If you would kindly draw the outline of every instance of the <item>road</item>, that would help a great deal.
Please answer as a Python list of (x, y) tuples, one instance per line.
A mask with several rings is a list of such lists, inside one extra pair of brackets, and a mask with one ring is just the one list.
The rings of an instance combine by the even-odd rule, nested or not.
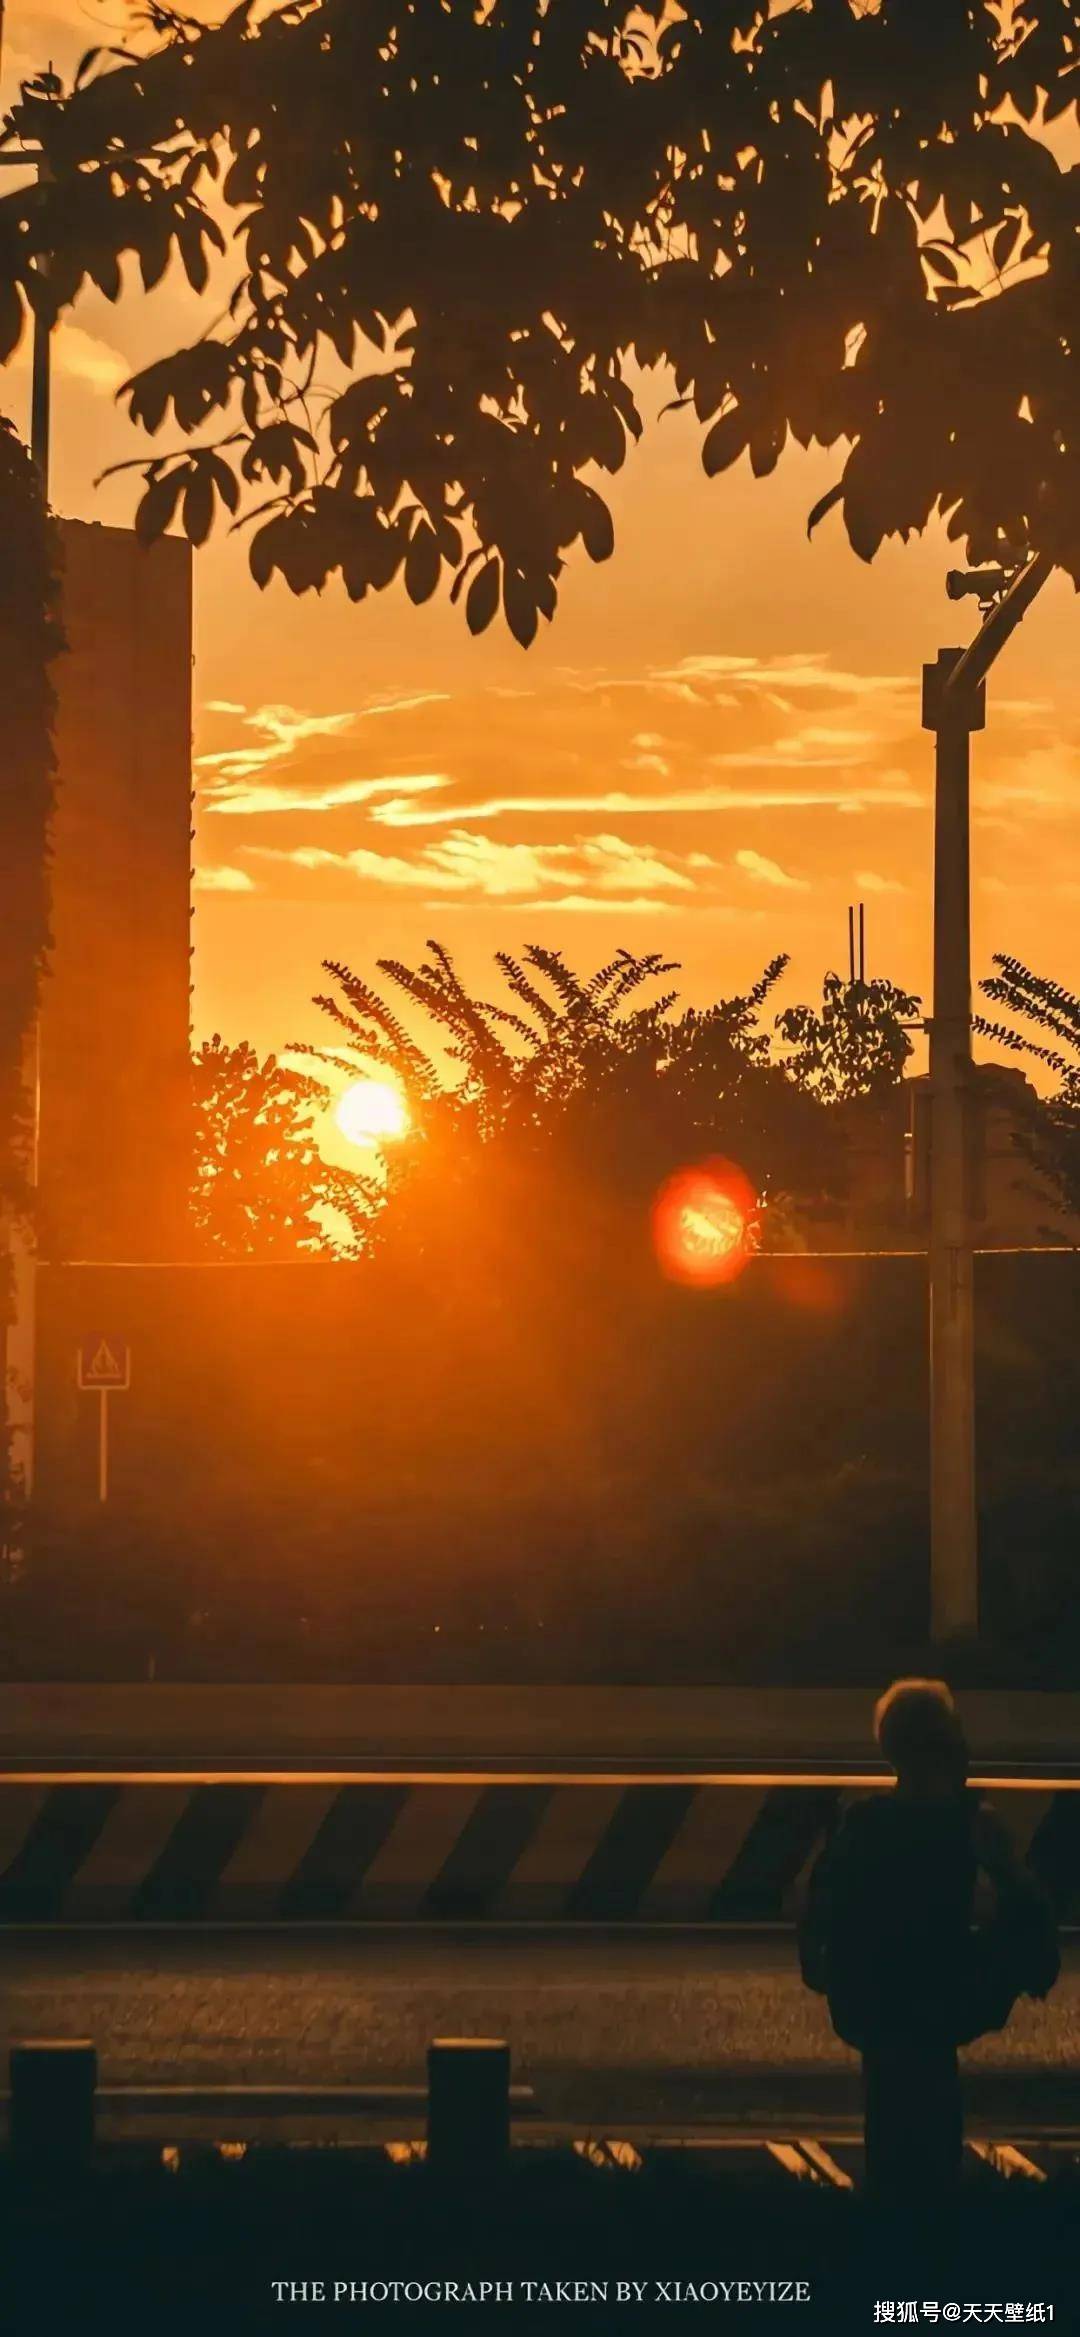
[[(106, 2087), (259, 2085), (305, 2087), (421, 2084), (426, 2044), (433, 2035), (501, 2034), (511, 2041), (514, 2079), (531, 2085), (543, 2117), (611, 2130), (619, 2121), (708, 2126), (778, 2116), (850, 2123), (858, 2111), (857, 2062), (832, 2036), (823, 2004), (802, 1989), (789, 1936), (645, 1931), (291, 1930), (201, 1930), (10, 1932), (0, 1947), (3, 1988), (0, 2042), (27, 2035), (89, 2036), (98, 2047), (101, 2082)], [(1080, 1948), (1070, 1946), (1061, 1982), (1047, 2005), (1022, 2004), (1006, 2033), (981, 2041), (966, 2057), (972, 2115), (1005, 2136), (1049, 2124), (1080, 2128)]]

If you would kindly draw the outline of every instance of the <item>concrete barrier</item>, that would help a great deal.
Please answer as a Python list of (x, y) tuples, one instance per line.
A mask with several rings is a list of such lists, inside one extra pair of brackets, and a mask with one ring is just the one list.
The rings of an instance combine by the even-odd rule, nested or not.
[[(532, 1777), (509, 1782), (487, 1774), (452, 1779), (247, 1776), (206, 1781), (165, 1773), (62, 1780), (45, 1776), (0, 1780), (0, 1921), (9, 1925), (72, 1922), (447, 1922), (762, 1923), (788, 1920), (797, 1912), (809, 1871), (853, 1788), (841, 1774), (811, 1782)], [(1080, 1786), (996, 1783), (992, 1791), (1019, 1848), (1047, 1883), (1064, 1918), (1080, 1910)]]

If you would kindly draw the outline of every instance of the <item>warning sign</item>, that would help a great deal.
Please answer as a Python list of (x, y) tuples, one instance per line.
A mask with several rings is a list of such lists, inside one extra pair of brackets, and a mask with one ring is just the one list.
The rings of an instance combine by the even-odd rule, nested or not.
[(77, 1353), (77, 1379), (80, 1390), (127, 1390), (130, 1386), (130, 1349), (126, 1341), (111, 1335), (96, 1334), (81, 1341)]

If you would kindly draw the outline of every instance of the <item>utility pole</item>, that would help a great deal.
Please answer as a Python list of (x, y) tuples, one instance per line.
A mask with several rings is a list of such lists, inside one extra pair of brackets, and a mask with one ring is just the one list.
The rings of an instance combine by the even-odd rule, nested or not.
[(1037, 555), (1011, 574), (1004, 569), (952, 575), (947, 582), (951, 599), (978, 593), (985, 621), (968, 650), (944, 649), (923, 671), (922, 723), (936, 738), (933, 931), (933, 1008), (930, 1023), (930, 1147), (931, 1619), (934, 1642), (972, 1641), (978, 1632), (978, 1550), (975, 1445), (974, 1301), (971, 1193), (973, 1163), (970, 899), (970, 739), (985, 724), (985, 675), (1053, 569), (1048, 557)]
[(933, 923), (933, 1011), (929, 1026), (930, 1139), (931, 1612), (934, 1641), (974, 1638), (978, 1628), (977, 1511), (975, 1471), (973, 1259), (971, 1237), (969, 1136), (972, 1076), (969, 803), (971, 733), (985, 726), (985, 685), (950, 691), (964, 653), (945, 649), (923, 672), (923, 726), (936, 734)]

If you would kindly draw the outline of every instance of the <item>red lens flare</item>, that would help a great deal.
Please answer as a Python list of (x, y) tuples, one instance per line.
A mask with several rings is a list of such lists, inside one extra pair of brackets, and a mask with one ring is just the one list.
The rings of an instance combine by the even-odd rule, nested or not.
[(728, 1160), (715, 1159), (679, 1171), (661, 1187), (653, 1208), (653, 1233), (656, 1252), (661, 1268), (669, 1278), (692, 1286), (713, 1287), (735, 1280), (759, 1244), (759, 1214), (756, 1194), (744, 1172)]

